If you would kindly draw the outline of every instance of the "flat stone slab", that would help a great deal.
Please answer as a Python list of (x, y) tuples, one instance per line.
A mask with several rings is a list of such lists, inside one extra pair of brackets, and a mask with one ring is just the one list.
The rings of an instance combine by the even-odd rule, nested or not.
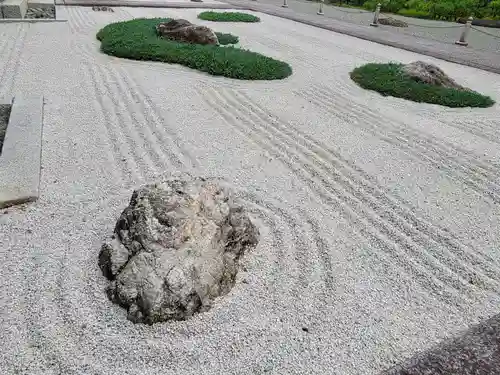
[(469, 329), (460, 337), (447, 341), (432, 349), (416, 356), (403, 363), (392, 368), (379, 375), (429, 375), (433, 374), (446, 375), (491, 375), (500, 374), (500, 314), (499, 314)]
[(0, 208), (36, 200), (39, 195), (39, 188), (41, 164), (41, 150), (43, 119), (43, 97), (29, 97), (25, 98), (15, 97), (12, 103), (12, 107), (9, 121), (0, 158)]
[(6, 19), (11, 18), (24, 18), (28, 7), (28, 3), (27, 0), (3, 0), (0, 4), (1, 14), (2, 12), (2, 18)]

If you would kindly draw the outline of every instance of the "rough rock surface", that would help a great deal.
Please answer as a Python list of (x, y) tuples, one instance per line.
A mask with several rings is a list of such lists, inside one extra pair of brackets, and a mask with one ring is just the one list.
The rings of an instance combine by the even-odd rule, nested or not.
[(157, 25), (157, 31), (160, 36), (177, 41), (198, 44), (203, 44), (218, 45), (219, 43), (217, 36), (210, 28), (203, 26), (199, 26), (192, 24), (188, 21), (183, 19), (175, 19)]
[(405, 22), (401, 20), (396, 19), (391, 17), (386, 17), (388, 18), (379, 18), (378, 21), (379, 24), (384, 25), (392, 26), (397, 27), (408, 27), (408, 24)]
[(46, 7), (42, 8), (28, 8), (25, 15), (25, 18), (30, 19), (55, 19), (56, 17), (55, 7)]
[(160, 183), (146, 186), (134, 191), (128, 207), (122, 213), (116, 225), (112, 240), (104, 244), (99, 255), (99, 265), (104, 274), (111, 282), (108, 288), (108, 295), (112, 301), (128, 309), (128, 318), (134, 322), (152, 323), (169, 320), (185, 320), (197, 312), (208, 310), (214, 298), (228, 293), (234, 284), (238, 268), (238, 261), (245, 250), (258, 244), (259, 232), (242, 207), (235, 204), (234, 199), (228, 190), (220, 186), (216, 180), (185, 176), (177, 178), (172, 177)]
[(500, 374), (500, 315), (497, 315), (478, 325), (471, 328), (461, 336), (449, 342), (445, 342), (438, 346), (384, 372), (380, 375), (489, 375), (496, 375)]
[(433, 85), (445, 87), (450, 88), (461, 89), (465, 89), (458, 84), (451, 78), (446, 75), (440, 68), (435, 65), (427, 63), (421, 61), (417, 61), (403, 66), (403, 72), (407, 75), (421, 82)]

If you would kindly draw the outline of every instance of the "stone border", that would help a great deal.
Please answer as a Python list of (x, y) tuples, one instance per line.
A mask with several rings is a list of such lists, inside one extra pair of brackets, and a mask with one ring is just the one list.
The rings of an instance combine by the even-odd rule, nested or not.
[(2, 0), (0, 3), (0, 11), (2, 15), (2, 18), (23, 18), (27, 10), (28, 6), (28, 0)]
[(43, 124), (43, 110), (44, 102), (43, 97), (15, 97), (12, 101), (11, 113), (0, 159), (0, 209), (22, 203), (35, 201), (39, 196), (39, 189), (41, 165), (42, 132)]

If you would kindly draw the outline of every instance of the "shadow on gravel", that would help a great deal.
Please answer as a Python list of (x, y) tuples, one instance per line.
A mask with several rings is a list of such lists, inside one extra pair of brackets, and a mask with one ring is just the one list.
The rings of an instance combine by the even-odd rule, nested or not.
[(500, 375), (500, 314), (499, 314), (471, 328), (463, 333), (462, 336), (445, 341), (430, 350), (417, 355), (403, 363), (381, 373), (380, 375)]
[(9, 105), (4, 104), (0, 104), (0, 153), (1, 155), (4, 140), (7, 128), (11, 110), (11, 106)]

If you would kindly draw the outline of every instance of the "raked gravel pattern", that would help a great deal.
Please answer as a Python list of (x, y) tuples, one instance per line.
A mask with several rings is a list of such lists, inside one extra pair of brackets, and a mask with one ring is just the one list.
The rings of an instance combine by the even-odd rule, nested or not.
[[(41, 198), (36, 203), (0, 211), (0, 374), (142, 374), (373, 374), (500, 311), (500, 196), (499, 105), (486, 109), (449, 109), (388, 98), (357, 88), (347, 75), (354, 67), (367, 62), (423, 60), (436, 63), (460, 83), (500, 100), (500, 76), (263, 15), (261, 24), (214, 24), (196, 20), (197, 10), (117, 9), (113, 12), (93, 12), (91, 8), (57, 7), (58, 17), (69, 19), (65, 24), (4, 24), (0, 30), (0, 97), (32, 93), (45, 96)], [(127, 321), (124, 310), (107, 300), (104, 290), (107, 282), (96, 265), (100, 244), (108, 236), (134, 188), (170, 170), (225, 177), (249, 209), (262, 234), (258, 248), (246, 255), (234, 289), (210, 310), (187, 321), (144, 326)], [(241, 36), (241, 46), (291, 62), (295, 74), (285, 81), (252, 83), (213, 77), (179, 66), (122, 60), (99, 54), (95, 33), (107, 23), (143, 16), (177, 16)]]

